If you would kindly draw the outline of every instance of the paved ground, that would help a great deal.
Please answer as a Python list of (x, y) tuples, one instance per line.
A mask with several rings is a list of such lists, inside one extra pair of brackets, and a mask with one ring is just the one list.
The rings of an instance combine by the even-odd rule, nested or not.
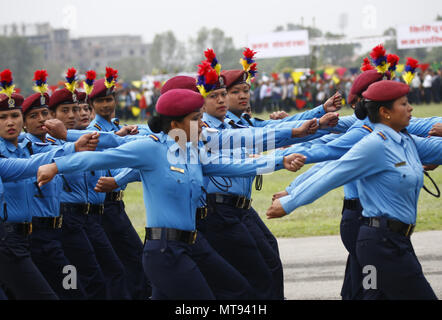
[[(285, 295), (289, 300), (308, 299), (340, 299), (340, 294), (347, 257), (347, 253), (341, 241), (339, 236), (317, 237), (289, 239), (278, 239), (281, 258), (284, 266), (285, 288)], [(442, 231), (428, 231), (412, 234), (412, 242), (427, 279), (438, 297), (442, 300)]]

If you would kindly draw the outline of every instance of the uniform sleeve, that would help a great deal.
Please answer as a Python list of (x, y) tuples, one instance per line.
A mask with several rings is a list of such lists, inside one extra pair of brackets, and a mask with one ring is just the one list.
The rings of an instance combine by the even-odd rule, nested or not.
[[(347, 132), (338, 138), (327, 143), (322, 145), (314, 145), (309, 148), (305, 148), (296, 152), (302, 154), (307, 157), (306, 163), (314, 163), (331, 160), (335, 160), (340, 158), (347, 152), (359, 141), (365, 136), (369, 134), (365, 129), (361, 128), (356, 128)], [(293, 151), (288, 148), (287, 152)]]
[(376, 137), (371, 134), (359, 142), (339, 160), (332, 161), (323, 167), (317, 172), (297, 186), (286, 196), (279, 199), (285, 212), (288, 214), (299, 207), (310, 203), (314, 201), (331, 190), (332, 190), (354, 180), (358, 180), (382, 171), (385, 167), (387, 162), (385, 154), (383, 142), (380, 137)]
[(310, 168), (305, 172), (295, 178), (293, 181), (285, 190), (289, 193), (297, 186), (299, 185), (317, 172), (330, 162), (323, 162), (318, 164), (317, 164)]
[(51, 163), (54, 157), (62, 156), (64, 152), (62, 148), (55, 148), (49, 152), (34, 154), (30, 158), (24, 159), (8, 159), (0, 158), (0, 174), (3, 181), (4, 182), (14, 181), (29, 178), (36, 175), (39, 167), (45, 164)]
[(421, 160), (422, 164), (442, 164), (442, 137), (432, 137), (424, 138), (412, 135), (411, 136), (415, 143), (417, 151)]
[(210, 160), (207, 158), (202, 161), (203, 174), (207, 176), (224, 176), (228, 177), (233, 176), (239, 176), (244, 177), (257, 175), (272, 172), (283, 168), (283, 157), (275, 157), (272, 155), (266, 156), (262, 156), (258, 158), (251, 158), (241, 159), (229, 157), (224, 157), (220, 155), (211, 155)]
[(127, 185), (128, 183), (141, 181), (140, 173), (139, 170), (135, 169), (127, 168), (125, 168), (121, 170), (121, 172), (114, 176), (116, 184), (120, 187)]
[(123, 137), (119, 136), (113, 132), (107, 132), (91, 130), (68, 130), (67, 135), (66, 141), (75, 141), (79, 139), (83, 135), (88, 133), (99, 132), (100, 136), (99, 137), (98, 148), (102, 150), (108, 148), (114, 148), (126, 143), (140, 139), (145, 137), (137, 135), (130, 135)]
[(442, 123), (442, 117), (419, 118), (414, 118), (414, 116), (410, 121), (409, 126), (407, 126), (407, 131), (411, 134), (422, 137), (427, 137), (430, 131), (434, 124), (438, 123)]
[(153, 166), (156, 160), (157, 155), (159, 151), (159, 143), (149, 139), (142, 139), (127, 143), (117, 148), (109, 149), (99, 152), (82, 152), (66, 157), (56, 158), (55, 161), (58, 167), (59, 173), (70, 173), (78, 171), (121, 168), (125, 168), (127, 167), (139, 169), (150, 170)]
[(332, 132), (344, 133), (347, 132), (358, 119), (353, 115), (349, 116), (347, 116), (339, 117), (338, 123), (336, 126), (324, 129), (325, 131)]
[(228, 149), (245, 148), (251, 151), (250, 152), (255, 154), (282, 146), (292, 137), (292, 128), (289, 126), (279, 128), (253, 128), (253, 127), (238, 129), (228, 129), (215, 132), (209, 132), (208, 130), (204, 130), (207, 141), (206, 146), (216, 152), (219, 150)]

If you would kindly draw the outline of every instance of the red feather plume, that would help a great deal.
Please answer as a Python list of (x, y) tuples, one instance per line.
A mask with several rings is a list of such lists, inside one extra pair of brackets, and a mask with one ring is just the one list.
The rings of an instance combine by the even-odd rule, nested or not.
[(252, 50), (249, 48), (245, 48), (244, 52), (243, 50), (243, 54), (246, 58), (251, 59), (253, 59), (255, 55), (257, 52), (253, 50)]
[(387, 57), (387, 61), (390, 65), (390, 67), (397, 65), (397, 63), (398, 63), (400, 59), (397, 55), (393, 54), (388, 54)]
[(216, 58), (216, 54), (215, 54), (213, 49), (207, 49), (204, 53), (205, 56), (210, 63)]
[(96, 78), (96, 72), (93, 70), (88, 70), (90, 71), (86, 71), (86, 79), (91, 80), (95, 80)]
[(70, 68), (67, 70), (66, 77), (69, 78), (74, 78), (76, 76), (76, 72), (77, 72), (75, 68)]
[(34, 76), (33, 80), (36, 81), (42, 81), (40, 82), (45, 83), (47, 79), (48, 75), (48, 74), (46, 70), (36, 70), (34, 74)]
[(112, 77), (114, 79), (116, 79), (118, 76), (118, 70), (114, 69), (110, 67), (106, 67), (106, 76), (105, 74), (106, 79), (108, 79)]
[(364, 71), (373, 70), (375, 69), (374, 66), (372, 66), (368, 58), (364, 58), (363, 62), (361, 66), (360, 70), (364, 72)]
[(199, 76), (206, 75), (212, 68), (210, 62), (209, 63), (206, 59), (205, 61), (201, 61), (203, 62), (199, 65), (198, 66), (198, 74)]
[(9, 83), (12, 82), (13, 79), (11, 70), (9, 69), (4, 69), (0, 74), (0, 81), (3, 82)]
[(375, 60), (376, 60), (384, 55), (385, 57), (386, 51), (383, 45), (379, 45), (375, 47), (374, 47), (370, 53), (370, 56)]
[(205, 79), (206, 84), (213, 84), (217, 82), (219, 78), (217, 73), (214, 69), (210, 69), (205, 75), (204, 73)]
[(415, 59), (411, 57), (408, 57), (407, 60), (406, 65), (410, 66), (413, 70), (414, 69), (418, 68), (418, 62), (419, 64), (418, 60)]

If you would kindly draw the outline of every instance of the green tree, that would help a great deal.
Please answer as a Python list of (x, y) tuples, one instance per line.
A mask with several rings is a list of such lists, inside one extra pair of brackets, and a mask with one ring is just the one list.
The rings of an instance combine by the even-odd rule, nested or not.
[(189, 51), (191, 55), (191, 65), (190, 67), (191, 71), (197, 71), (196, 67), (201, 61), (205, 59), (204, 52), (207, 48), (212, 48), (216, 54), (219, 61), (222, 66), (222, 69), (234, 69), (241, 68), (239, 63), (242, 53), (242, 48), (238, 49), (235, 48), (232, 37), (228, 37), (221, 29), (216, 28), (210, 29), (203, 27), (198, 32), (195, 38), (190, 38), (190, 47)]
[(180, 43), (177, 39), (172, 31), (168, 31), (163, 33), (155, 35), (150, 51), (149, 65), (153, 68), (157, 68), (163, 73), (172, 73), (177, 72), (183, 70), (186, 64), (185, 58), (186, 50), (184, 44)]
[(27, 39), (20, 37), (0, 37), (0, 65), (3, 70), (9, 68), (13, 73), (14, 83), (16, 87), (21, 89), (21, 94), (26, 96), (32, 93), (33, 80), (33, 74), (36, 69), (41, 69), (43, 64), (43, 55), (40, 49), (34, 47), (28, 44)]

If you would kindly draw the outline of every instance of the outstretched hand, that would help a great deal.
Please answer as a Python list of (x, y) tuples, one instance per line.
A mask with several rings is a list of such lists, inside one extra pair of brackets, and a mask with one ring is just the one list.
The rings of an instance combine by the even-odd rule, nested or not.
[(270, 219), (276, 218), (280, 218), (286, 215), (286, 213), (283, 208), (279, 199), (276, 199), (268, 209), (266, 213), (267, 218)]
[(46, 120), (44, 124), (43, 129), (45, 129), (48, 134), (57, 139), (64, 140), (66, 140), (67, 134), (67, 130), (63, 122), (57, 119), (49, 119), (51, 120)]
[(52, 164), (47, 164), (39, 167), (37, 174), (37, 178), (38, 186), (40, 187), (46, 184), (52, 180), (58, 172), (58, 169), (56, 164), (54, 163), (50, 163)]
[(290, 171), (295, 172), (299, 170), (304, 165), (306, 158), (305, 156), (301, 154), (294, 153), (287, 156), (285, 156), (283, 160), (284, 168)]
[(92, 132), (94, 133), (90, 133), (82, 135), (75, 143), (75, 150), (76, 152), (87, 151), (95, 151), (99, 141), (98, 136), (99, 138), (99, 132)]

